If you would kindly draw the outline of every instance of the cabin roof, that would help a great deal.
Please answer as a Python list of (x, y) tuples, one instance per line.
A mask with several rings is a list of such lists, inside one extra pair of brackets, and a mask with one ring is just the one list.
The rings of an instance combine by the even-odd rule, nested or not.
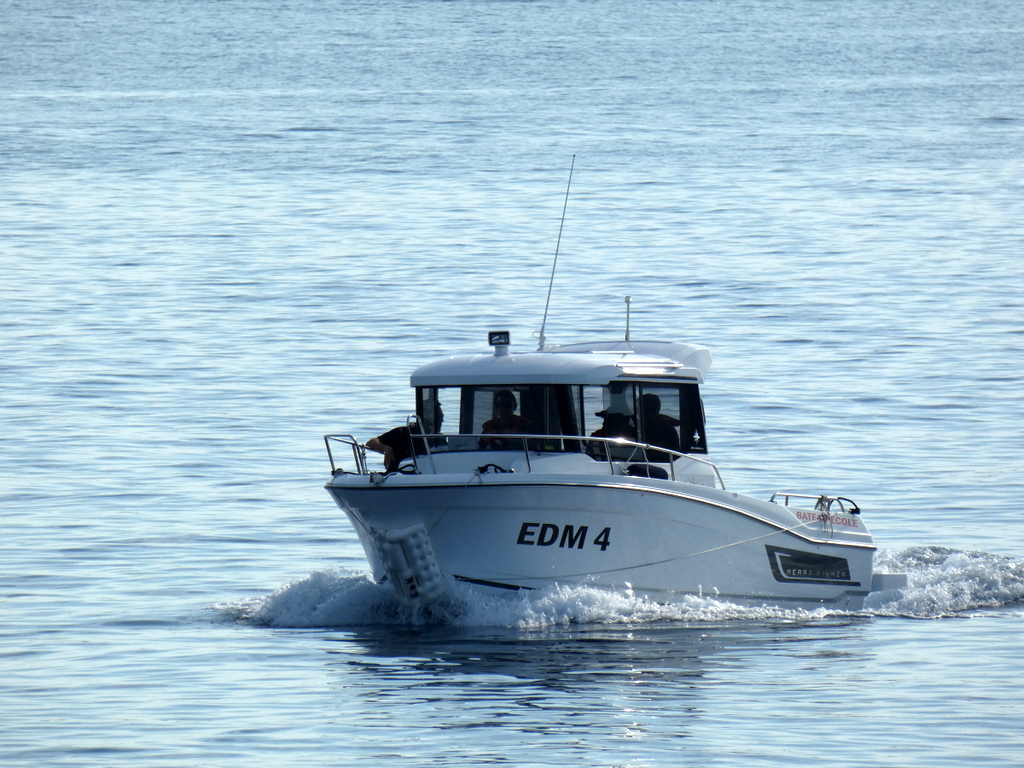
[(613, 380), (664, 378), (702, 382), (712, 360), (709, 349), (700, 345), (673, 342), (629, 341), (612, 341), (564, 345), (533, 352), (513, 352), (498, 347), (494, 354), (460, 355), (428, 363), (413, 371), (410, 381), (412, 386), (513, 385), (518, 384), (606, 384)]

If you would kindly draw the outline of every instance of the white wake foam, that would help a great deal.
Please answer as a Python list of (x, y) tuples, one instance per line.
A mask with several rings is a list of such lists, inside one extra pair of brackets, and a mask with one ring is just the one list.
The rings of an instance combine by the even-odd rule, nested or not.
[(908, 574), (908, 587), (897, 594), (883, 593), (869, 595), (864, 608), (869, 612), (878, 615), (894, 615), (924, 618), (936, 618), (1024, 603), (1024, 561), (1005, 556), (981, 552), (964, 551), (935, 546), (913, 548), (897, 553), (880, 551), (876, 557), (875, 566), (877, 571)]
[[(846, 615), (826, 608), (803, 610), (740, 606), (710, 597), (686, 596), (667, 604), (653, 602), (628, 592), (580, 586), (553, 586), (549, 589), (483, 596), (464, 584), (451, 583), (447, 597), (425, 609), (404, 605), (387, 585), (374, 585), (362, 574), (325, 569), (285, 585), (269, 595), (237, 604), (218, 606), (227, 616), (244, 622), (267, 626), (300, 628), (380, 625), (446, 625), (466, 627), (488, 626), (526, 628), (580, 624), (644, 624), (669, 621), (714, 622), (742, 620), (763, 621), (803, 621)], [(876, 560), (877, 571), (908, 574), (907, 589), (869, 595), (862, 615), (934, 618), (1024, 602), (1024, 561), (985, 553), (959, 551), (938, 547), (919, 547), (896, 553), (880, 552)]]

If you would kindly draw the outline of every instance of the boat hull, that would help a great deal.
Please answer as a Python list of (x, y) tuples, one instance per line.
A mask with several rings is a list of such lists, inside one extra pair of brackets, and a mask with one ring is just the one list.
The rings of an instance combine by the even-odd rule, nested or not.
[(459, 474), (447, 475), (336, 475), (326, 487), (358, 532), (376, 580), (396, 579), (387, 538), (396, 532), (418, 530), (429, 542), (430, 555), (442, 575), (494, 591), (544, 588), (553, 584), (577, 584), (616, 589), (662, 601), (689, 595), (713, 596), (733, 602), (796, 607), (829, 606), (845, 610), (859, 610), (871, 588), (874, 545), (859, 516), (809, 513), (721, 490), (652, 478)]

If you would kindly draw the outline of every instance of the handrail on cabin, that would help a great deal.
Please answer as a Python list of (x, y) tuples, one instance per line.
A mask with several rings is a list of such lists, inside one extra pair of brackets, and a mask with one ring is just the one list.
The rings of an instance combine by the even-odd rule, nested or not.
[[(436, 473), (434, 458), (437, 446), (431, 447), (431, 442), (456, 439), (481, 442), (485, 440), (500, 440), (521, 443), (527, 472), (533, 472), (531, 453), (537, 455), (547, 452), (530, 448), (530, 443), (539, 441), (556, 444), (567, 441), (582, 443), (580, 453), (592, 456), (596, 453), (603, 453), (609, 467), (609, 474), (616, 474), (616, 461), (620, 464), (630, 462), (652, 466), (667, 465), (671, 481), (676, 479), (675, 461), (684, 458), (710, 467), (714, 473), (720, 488), (724, 489), (725, 485), (717, 466), (711, 461), (660, 446), (618, 438), (570, 435), (530, 434), (499, 435), (488, 433), (426, 434), (411, 433), (409, 437), (417, 443), (411, 457), (416, 475), (420, 473), (419, 458), (426, 455), (432, 473)], [(369, 473), (366, 463), (366, 449), (352, 435), (324, 435), (333, 475), (345, 471), (336, 462), (330, 446), (332, 442), (349, 446), (352, 451), (356, 466), (354, 474), (365, 475)], [(630, 458), (615, 458), (611, 449), (633, 449)], [(672, 456), (670, 461), (655, 461), (650, 458), (651, 454)]]

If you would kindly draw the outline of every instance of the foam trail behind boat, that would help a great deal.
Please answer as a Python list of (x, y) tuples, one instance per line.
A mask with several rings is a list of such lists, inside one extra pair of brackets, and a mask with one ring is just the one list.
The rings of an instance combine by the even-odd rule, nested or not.
[[(447, 593), (427, 611), (400, 601), (389, 585), (375, 585), (362, 574), (336, 571), (318, 571), (281, 587), (270, 595), (237, 604), (217, 606), (224, 617), (252, 624), (295, 628), (382, 625), (410, 625), (437, 624), (463, 627), (486, 626), (528, 628), (577, 624), (641, 624), (670, 621), (691, 622), (810, 620), (849, 614), (821, 609), (811, 611), (742, 607), (708, 597), (689, 596), (665, 605), (645, 600), (629, 592), (569, 586), (498, 596), (480, 596), (459, 583), (444, 580)], [(860, 615), (936, 618), (1004, 607), (1024, 606), (1024, 560), (980, 552), (969, 552), (934, 546), (913, 548), (898, 552), (879, 552), (879, 564), (886, 570), (909, 574), (909, 586), (897, 595), (876, 595)]]

